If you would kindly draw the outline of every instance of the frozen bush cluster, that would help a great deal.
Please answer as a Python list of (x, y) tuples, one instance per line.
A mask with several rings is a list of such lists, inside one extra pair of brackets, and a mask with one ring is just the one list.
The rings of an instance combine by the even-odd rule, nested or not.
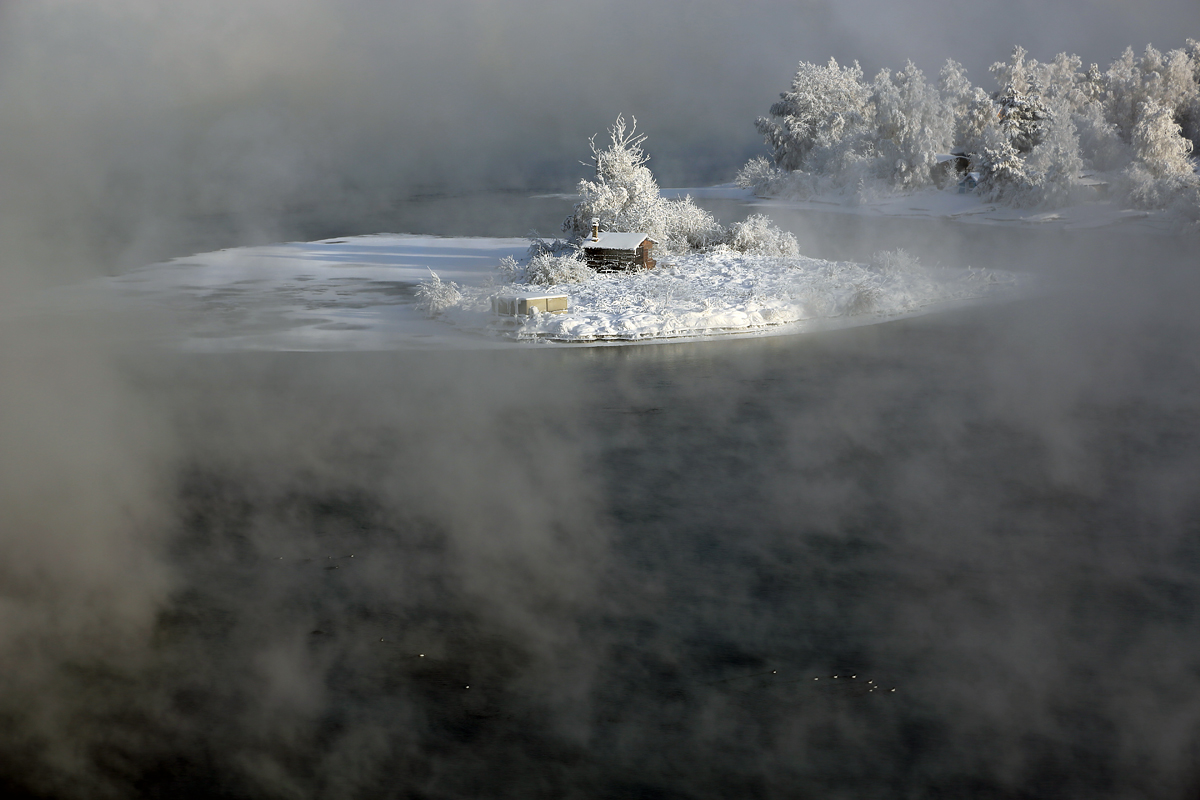
[(725, 243), (729, 248), (744, 253), (756, 255), (792, 256), (800, 255), (797, 241), (793, 234), (783, 231), (771, 223), (767, 216), (755, 213), (743, 221), (730, 226)]
[(430, 270), (430, 278), (419, 283), (416, 289), (417, 307), (425, 312), (431, 317), (438, 315), (449, 308), (458, 304), (462, 298), (461, 288), (453, 281), (445, 282), (434, 272)]
[(919, 268), (920, 264), (919, 259), (902, 248), (890, 251), (878, 251), (872, 255), (869, 264), (871, 268), (882, 275), (889, 276), (901, 275)]
[(525, 268), (525, 281), (532, 284), (547, 285), (578, 283), (595, 276), (595, 272), (579, 257), (578, 253), (557, 256), (549, 253), (543, 253), (531, 258)]
[(595, 273), (580, 256), (574, 248), (557, 255), (547, 251), (536, 252), (523, 262), (519, 262), (511, 256), (502, 259), (498, 268), (505, 282), (531, 284), (544, 286), (579, 283), (594, 277)]
[(955, 165), (980, 174), (979, 192), (992, 201), (1021, 206), (1058, 206), (1080, 199), (1085, 174), (1100, 175), (1124, 200), (1144, 207), (1181, 209), (1185, 215), (1200, 216), (1200, 209), (1191, 209), (1198, 184), (1193, 154), (1200, 141), (1200, 43), (1189, 39), (1185, 47), (1165, 53), (1148, 46), (1139, 57), (1129, 48), (1103, 72), (1095, 63), (1085, 69), (1079, 57), (1062, 53), (1046, 64), (1028, 58), (1025, 49), (1015, 48), (1009, 60), (990, 67), (996, 88), (990, 92), (972, 85), (961, 65), (948, 60), (934, 85), (910, 62), (899, 72), (882, 71), (868, 83), (858, 66), (800, 64), (790, 87), (756, 124), (771, 154), (751, 161), (738, 173), (737, 183), (763, 196), (803, 196), (829, 191), (858, 196), (958, 182)]

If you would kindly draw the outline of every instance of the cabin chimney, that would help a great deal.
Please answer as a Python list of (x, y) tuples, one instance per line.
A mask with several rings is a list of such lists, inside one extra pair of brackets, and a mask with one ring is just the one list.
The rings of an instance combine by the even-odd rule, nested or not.
[(593, 242), (598, 241), (598, 232), (599, 218), (592, 218), (591, 223), (591, 239)]

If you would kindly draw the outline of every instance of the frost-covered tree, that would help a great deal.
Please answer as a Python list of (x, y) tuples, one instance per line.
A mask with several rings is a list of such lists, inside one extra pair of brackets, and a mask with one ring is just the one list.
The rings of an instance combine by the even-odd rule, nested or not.
[(962, 148), (962, 152), (976, 152), (983, 129), (990, 120), (995, 118), (996, 112), (990, 98), (983, 89), (973, 86), (963, 66), (952, 59), (948, 59), (939, 74), (938, 89), (942, 102), (943, 111), (951, 127), (950, 135), (951, 147)]
[(1057, 108), (1053, 109), (1048, 122), (1043, 128), (1041, 141), (1026, 158), (1025, 169), (1030, 185), (1020, 205), (1062, 206), (1074, 201), (1079, 195), (1080, 178), (1084, 166), (1077, 129), (1069, 112), (1068, 100), (1061, 97)]
[(1200, 45), (1188, 39), (1187, 49), (1174, 50), (1164, 54), (1151, 46), (1147, 47), (1140, 58), (1134, 55), (1132, 48), (1128, 48), (1110, 66), (1105, 75), (1107, 83), (1106, 110), (1108, 119), (1116, 125), (1124, 141), (1132, 143), (1133, 131), (1143, 104), (1151, 100), (1161, 105), (1170, 106), (1184, 134), (1196, 144), (1200, 137)]
[(965, 68), (959, 63), (952, 59), (948, 59), (939, 72), (938, 89), (947, 111), (956, 117), (961, 114), (974, 97), (975, 89), (968, 77)]
[(1141, 107), (1131, 136), (1136, 160), (1145, 166), (1149, 172), (1157, 178), (1168, 179), (1182, 179), (1191, 177), (1195, 174), (1189, 156), (1193, 149), (1191, 141), (1183, 137), (1181, 126), (1176, 122), (1173, 108), (1148, 99)]
[(1095, 88), (1082, 68), (1082, 60), (1076, 55), (1063, 52), (1055, 56), (1053, 60), (1047, 63), (1039, 64), (1035, 61), (1034, 80), (1041, 89), (1041, 95), (1047, 104), (1056, 107), (1059, 112), (1074, 113), (1093, 99)]
[(1037, 61), (1025, 62), (1026, 51), (1018, 45), (1014, 50), (1009, 62), (997, 62), (989, 68), (1002, 88), (994, 98), (997, 106), (1001, 130), (1007, 135), (1012, 146), (1022, 154), (1029, 154), (1040, 141), (1052, 115), (1041, 95), (1041, 87), (1037, 80)]
[(1160, 207), (1167, 204), (1173, 196), (1186, 187), (1196, 185), (1198, 181), (1189, 155), (1192, 151), (1192, 142), (1182, 136), (1181, 126), (1175, 122), (1173, 108), (1148, 99), (1142, 104), (1131, 135), (1135, 160), (1126, 171), (1130, 197), (1137, 204), (1146, 207)]
[(857, 62), (851, 67), (840, 67), (832, 57), (824, 68), (808, 62), (800, 62), (789, 91), (780, 95), (780, 100), (771, 106), (768, 117), (758, 118), (756, 127), (771, 149), (774, 162), (782, 169), (791, 171), (806, 169), (809, 156), (814, 150), (828, 153), (858, 134), (865, 124), (866, 107), (869, 91), (862, 81), (862, 71)]
[(972, 170), (982, 173), (981, 191), (994, 201), (1022, 205), (1056, 205), (1080, 198), (1083, 171), (1107, 173), (1108, 183), (1138, 204), (1153, 207), (1175, 206), (1194, 183), (1194, 154), (1200, 147), (1200, 42), (1188, 40), (1187, 47), (1163, 53), (1149, 46), (1138, 56), (1129, 48), (1102, 71), (1095, 63), (1085, 69), (1079, 56), (1063, 53), (1042, 64), (1017, 46), (1008, 60), (991, 65), (997, 88), (991, 93), (972, 85), (961, 65), (951, 60), (942, 68), (935, 91), (911, 63), (899, 72), (882, 71), (870, 85), (864, 85), (859, 67), (841, 68), (834, 60), (824, 67), (802, 62), (790, 88), (758, 123), (772, 157), (751, 162), (739, 173), (738, 182), (764, 195), (804, 195), (831, 190), (861, 196), (924, 185), (937, 155), (948, 152), (968, 154)]
[(646, 137), (636, 132), (636, 118), (630, 126), (620, 115), (609, 130), (610, 145), (602, 149), (597, 146), (593, 137), (590, 141), (596, 180), (581, 180), (577, 187), (581, 199), (563, 225), (563, 230), (580, 239), (589, 233), (592, 219), (597, 219), (601, 231), (632, 231), (645, 232), (658, 239), (660, 252), (674, 252), (705, 247), (720, 241), (725, 234), (724, 228), (706, 211), (696, 206), (690, 197), (679, 199), (664, 199), (649, 168), (645, 166), (648, 158), (642, 147)]
[(874, 79), (869, 104), (871, 125), (867, 134), (882, 168), (880, 177), (888, 178), (895, 187), (915, 188), (931, 184), (938, 154), (947, 152), (952, 145), (953, 119), (947, 112), (947, 105), (935, 87), (926, 83), (923, 73), (909, 60), (904, 69), (894, 74), (885, 69)]
[(953, 140), (957, 151), (968, 154), (980, 154), (984, 146), (985, 132), (996, 125), (999, 115), (999, 109), (988, 93), (983, 88), (975, 88), (960, 114), (955, 116)]
[(650, 170), (645, 164), (649, 160), (642, 147), (646, 135), (636, 133), (636, 118), (628, 128), (623, 116), (619, 116), (609, 131), (611, 142), (607, 148), (599, 149), (593, 136), (589, 141), (596, 180), (581, 180), (578, 187), (581, 200), (563, 226), (564, 231), (580, 237), (589, 231), (593, 217), (598, 219), (602, 230), (619, 230), (621, 221), (644, 213), (644, 209), (655, 204), (660, 198), (658, 186)]
[(1013, 144), (1010, 136), (997, 125), (987, 125), (982, 134), (980, 150), (972, 155), (970, 166), (982, 176), (981, 189), (994, 200), (1020, 205), (1028, 197), (1031, 183), (1024, 159)]

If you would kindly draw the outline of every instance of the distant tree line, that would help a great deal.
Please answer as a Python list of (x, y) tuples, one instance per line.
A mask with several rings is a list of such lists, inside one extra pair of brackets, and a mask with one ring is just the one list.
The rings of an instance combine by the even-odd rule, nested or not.
[(1018, 46), (1009, 60), (989, 68), (998, 86), (992, 93), (972, 85), (961, 65), (948, 59), (934, 84), (911, 62), (895, 73), (885, 69), (867, 83), (858, 64), (844, 68), (831, 59), (825, 67), (802, 61), (788, 90), (756, 124), (771, 153), (753, 160), (740, 171), (737, 182), (765, 196), (804, 196), (832, 191), (863, 195), (945, 185), (965, 172), (978, 174), (978, 191), (992, 201), (1018, 206), (1065, 205), (1095, 194), (1094, 185), (1102, 181), (1118, 199), (1145, 208), (1175, 208), (1195, 222), (1200, 216), (1200, 183), (1191, 154), (1200, 151), (1200, 42), (1188, 40), (1186, 47), (1163, 53), (1150, 46), (1139, 57), (1129, 48), (1103, 72), (1095, 63), (1085, 69), (1079, 57), (1062, 53), (1046, 64), (1032, 59)]

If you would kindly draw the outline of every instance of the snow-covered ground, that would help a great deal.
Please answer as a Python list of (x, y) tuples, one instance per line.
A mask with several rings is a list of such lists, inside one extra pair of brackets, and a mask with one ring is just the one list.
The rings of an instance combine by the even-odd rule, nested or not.
[[(548, 287), (467, 287), (461, 302), (441, 315), (460, 328), (498, 333), (520, 340), (614, 343), (740, 335), (780, 334), (880, 322), (1012, 291), (1017, 281), (1012, 274), (987, 271), (925, 268), (908, 257), (891, 255), (871, 266), (798, 257), (753, 256), (728, 250), (660, 258), (658, 268), (645, 272), (601, 274), (583, 283)], [(570, 296), (570, 311), (565, 314), (534, 314), (528, 317), (498, 318), (489, 314), (492, 293), (511, 290), (562, 294)]]
[(1145, 210), (1125, 208), (1101, 195), (1102, 185), (1096, 188), (1096, 198), (1091, 201), (1054, 209), (1024, 209), (987, 202), (973, 192), (958, 194), (956, 187), (940, 190), (932, 187), (908, 192), (881, 192), (874, 196), (856, 195), (845, 197), (834, 194), (817, 195), (807, 199), (758, 198), (750, 191), (730, 184), (713, 187), (663, 190), (663, 196), (680, 197), (687, 195), (699, 199), (724, 199), (745, 202), (769, 212), (771, 208), (824, 211), (866, 216), (882, 216), (902, 218), (937, 219), (974, 224), (1016, 227), (1032, 226), (1078, 230), (1115, 226), (1129, 226), (1148, 232), (1175, 233), (1179, 224), (1164, 210)]
[[(547, 288), (505, 283), (496, 267), (504, 256), (523, 257), (529, 242), (525, 239), (447, 238), (407, 235), (376, 235), (312, 242), (231, 249), (174, 260), (74, 289), (74, 300), (104, 307), (151, 309), (170, 322), (165, 329), (173, 345), (192, 350), (369, 350), (440, 347), (519, 347), (531, 342), (614, 344), (743, 335), (779, 334), (876, 323), (1011, 292), (1017, 280), (1007, 273), (923, 267), (903, 258), (890, 257), (873, 266), (810, 259), (751, 256), (729, 251), (660, 258), (658, 268), (648, 272), (599, 275), (582, 283)], [(494, 294), (549, 293), (567, 293), (571, 302), (568, 314), (501, 318), (490, 310)], [(419, 306), (416, 289), (432, 273), (461, 287), (461, 300), (432, 318)]]

